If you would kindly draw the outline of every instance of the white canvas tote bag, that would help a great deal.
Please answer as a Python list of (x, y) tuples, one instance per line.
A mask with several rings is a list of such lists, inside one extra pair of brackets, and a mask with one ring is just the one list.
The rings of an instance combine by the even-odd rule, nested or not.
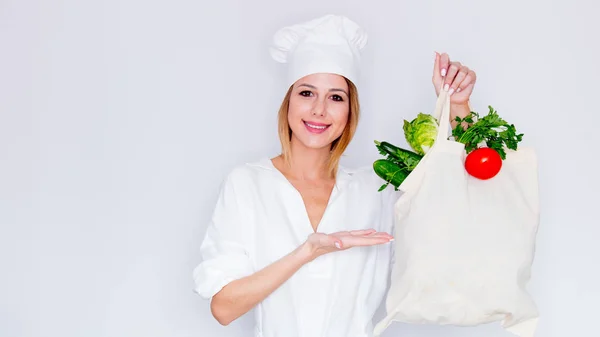
[(519, 147), (517, 151), (509, 150), (499, 173), (489, 180), (480, 180), (469, 175), (464, 168), (465, 151), (464, 144), (448, 139), (450, 130), (449, 118), (450, 102), (448, 93), (441, 89), (434, 116), (441, 122), (436, 141), (414, 170), (398, 188), (403, 192), (395, 205), (395, 247), (390, 289), (386, 299), (386, 317), (375, 326), (375, 336), (379, 335), (395, 320), (403, 323), (471, 326), (499, 321), (505, 329), (520, 337), (533, 337), (537, 323), (538, 309), (526, 289), (534, 256), (535, 242), (539, 220), (537, 158), (532, 148)]

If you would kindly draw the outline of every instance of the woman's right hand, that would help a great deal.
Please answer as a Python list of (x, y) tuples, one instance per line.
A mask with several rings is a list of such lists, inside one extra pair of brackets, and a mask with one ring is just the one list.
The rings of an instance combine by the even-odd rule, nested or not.
[(387, 243), (394, 240), (390, 234), (383, 232), (378, 232), (373, 229), (363, 230), (343, 231), (329, 234), (321, 233), (314, 233), (309, 236), (305, 243), (308, 249), (311, 253), (312, 259), (327, 253), (343, 250), (359, 246), (369, 246)]

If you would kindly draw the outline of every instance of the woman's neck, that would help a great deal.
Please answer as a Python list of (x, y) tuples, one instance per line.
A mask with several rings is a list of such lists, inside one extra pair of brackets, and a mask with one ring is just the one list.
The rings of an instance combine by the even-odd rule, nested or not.
[(328, 161), (330, 157), (330, 152), (328, 148), (318, 149), (309, 148), (300, 143), (292, 139), (291, 144), (290, 165), (287, 169), (289, 175), (297, 179), (306, 180), (320, 180), (330, 178), (328, 167)]

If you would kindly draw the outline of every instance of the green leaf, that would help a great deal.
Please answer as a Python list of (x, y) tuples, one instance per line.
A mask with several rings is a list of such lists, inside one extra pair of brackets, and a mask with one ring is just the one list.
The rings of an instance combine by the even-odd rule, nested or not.
[[(517, 134), (514, 125), (508, 123), (500, 117), (495, 109), (490, 105), (488, 107), (489, 111), (487, 115), (481, 118), (476, 112), (472, 112), (463, 119), (457, 117), (455, 120), (459, 123), (452, 132), (457, 141), (465, 144), (465, 151), (469, 153), (476, 149), (483, 141), (489, 147), (497, 151), (503, 159), (507, 158), (505, 148), (517, 150), (518, 143), (522, 141), (523, 134)], [(464, 122), (471, 123), (468, 121), (474, 121), (465, 131), (460, 123)], [(497, 130), (504, 128), (501, 132)]]
[(432, 147), (438, 131), (438, 121), (431, 115), (422, 113), (418, 113), (417, 117), (410, 121), (404, 120), (403, 129), (406, 141), (417, 154), (424, 155), (427, 149)]

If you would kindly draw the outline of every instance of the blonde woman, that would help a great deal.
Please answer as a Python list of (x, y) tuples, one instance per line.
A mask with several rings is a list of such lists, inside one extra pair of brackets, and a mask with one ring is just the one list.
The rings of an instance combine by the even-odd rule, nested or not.
[[(213, 215), (201, 247), (202, 262), (194, 269), (195, 291), (210, 301), (211, 312), (217, 321), (226, 325), (253, 309), (256, 322), (253, 336), (272, 337), (355, 337), (372, 336), (372, 319), (386, 292), (392, 255), (393, 205), (397, 197), (392, 188), (377, 192), (382, 182), (369, 167), (353, 170), (340, 166), (339, 161), (356, 130), (360, 110), (357, 87), (360, 52), (366, 43), (367, 36), (357, 24), (342, 16), (329, 15), (311, 21), (283, 28), (275, 36), (271, 55), (277, 61), (286, 64), (289, 88), (279, 110), (279, 134), (282, 150), (281, 155), (241, 165), (232, 170), (223, 183)], [(445, 81), (445, 90), (455, 94), (451, 96), (453, 116), (469, 113), (468, 100), (475, 82), (475, 73), (457, 62), (449, 62), (448, 56), (436, 54), (433, 81), (436, 88)]]

